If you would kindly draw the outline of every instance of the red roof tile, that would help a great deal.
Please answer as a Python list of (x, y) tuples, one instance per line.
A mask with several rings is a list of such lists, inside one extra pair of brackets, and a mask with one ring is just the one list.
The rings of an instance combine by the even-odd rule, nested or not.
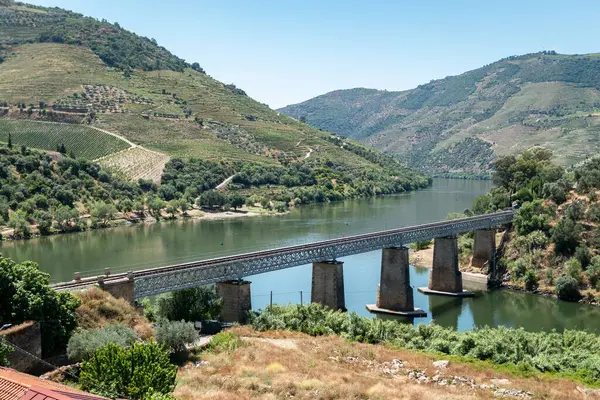
[(0, 367), (0, 400), (106, 400), (106, 398), (94, 395), (63, 385), (16, 371), (11, 369)]

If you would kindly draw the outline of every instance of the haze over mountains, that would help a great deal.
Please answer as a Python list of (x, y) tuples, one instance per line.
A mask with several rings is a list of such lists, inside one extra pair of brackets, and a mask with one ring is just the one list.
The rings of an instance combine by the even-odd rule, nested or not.
[(399, 154), (409, 165), (434, 174), (459, 174), (464, 175), (485, 173), (490, 169), (492, 160), (499, 156), (517, 153), (533, 146), (543, 146), (553, 150), (558, 163), (567, 166), (581, 161), (600, 151), (600, 54), (562, 55), (551, 51), (519, 56), (513, 56), (460, 75), (432, 81), (411, 90), (395, 92), (361, 88), (334, 91), (295, 105), (284, 107), (279, 111), (317, 127), (344, 136), (360, 140), (378, 149)]

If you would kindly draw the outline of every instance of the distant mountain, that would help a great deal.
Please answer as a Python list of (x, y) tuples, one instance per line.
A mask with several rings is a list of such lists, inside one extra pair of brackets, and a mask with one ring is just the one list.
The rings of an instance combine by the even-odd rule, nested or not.
[(517, 153), (533, 146), (544, 146), (554, 151), (557, 162), (565, 166), (574, 164), (600, 151), (600, 54), (574, 55), (561, 55), (551, 51), (519, 56), (513, 56), (460, 75), (432, 81), (411, 90), (396, 92), (382, 91), (362, 88), (334, 91), (295, 105), (284, 107), (279, 111), (317, 127), (348, 137), (360, 140), (379, 149), (399, 154), (409, 165), (431, 173), (481, 174), (489, 170), (491, 161), (498, 156)]

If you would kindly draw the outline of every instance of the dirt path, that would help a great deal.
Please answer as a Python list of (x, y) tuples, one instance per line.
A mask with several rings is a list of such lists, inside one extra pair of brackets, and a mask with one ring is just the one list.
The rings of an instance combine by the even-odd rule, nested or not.
[(227, 188), (228, 184), (232, 181), (235, 176), (235, 174), (225, 179), (221, 184), (217, 185), (215, 189), (218, 190), (223, 190)]

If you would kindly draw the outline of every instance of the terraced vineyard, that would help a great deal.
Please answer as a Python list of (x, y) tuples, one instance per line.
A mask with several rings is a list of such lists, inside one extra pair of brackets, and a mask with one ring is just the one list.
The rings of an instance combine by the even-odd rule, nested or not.
[(149, 179), (159, 183), (165, 165), (169, 159), (167, 155), (157, 152), (145, 149), (141, 147), (133, 147), (102, 158), (96, 161), (103, 167), (122, 174), (127, 178), (134, 180), (143, 179)]
[(56, 151), (57, 145), (61, 143), (65, 145), (67, 152), (76, 154), (75, 156), (93, 160), (124, 150), (130, 147), (128, 143), (115, 136), (109, 135), (91, 127), (85, 125), (43, 122), (23, 120), (0, 119), (0, 142), (8, 142), (9, 132), (11, 135), (13, 146), (24, 146), (45, 150)]

